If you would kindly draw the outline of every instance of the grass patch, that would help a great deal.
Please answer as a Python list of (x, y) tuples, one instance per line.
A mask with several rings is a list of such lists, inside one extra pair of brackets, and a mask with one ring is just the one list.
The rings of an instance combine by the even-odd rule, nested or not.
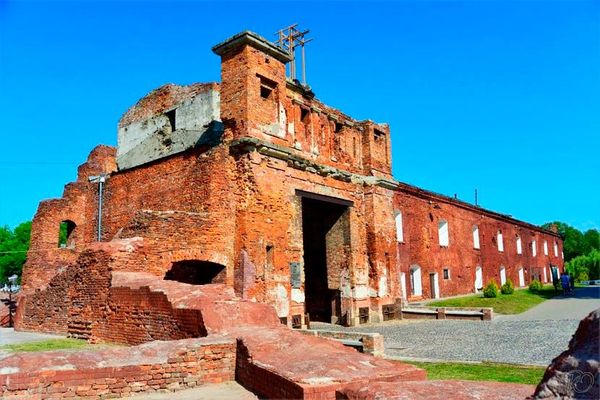
[(15, 344), (11, 344), (0, 346), (0, 350), (8, 350), (14, 352), (35, 352), (53, 350), (78, 349), (86, 348), (92, 346), (84, 340), (81, 340), (69, 338), (59, 339), (50, 339), (46, 340)]
[(428, 380), (446, 380), (450, 379), (484, 381), (490, 381), (516, 383), (537, 385), (542, 378), (546, 368), (545, 367), (525, 366), (509, 364), (491, 363), (474, 364), (466, 363), (446, 363), (424, 362), (402, 361), (404, 362), (426, 370), (428, 375)]
[(493, 308), (495, 313), (502, 314), (519, 314), (541, 303), (546, 300), (555, 296), (556, 294), (552, 285), (545, 285), (541, 291), (537, 292), (530, 292), (527, 288), (515, 290), (513, 294), (509, 295), (500, 294), (495, 298), (486, 298), (481, 294), (467, 296), (454, 298), (427, 303), (428, 306), (441, 307), (489, 307)]

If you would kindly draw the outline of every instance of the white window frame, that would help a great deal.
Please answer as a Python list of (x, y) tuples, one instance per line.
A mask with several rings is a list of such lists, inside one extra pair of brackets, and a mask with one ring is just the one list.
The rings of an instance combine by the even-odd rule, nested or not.
[(449, 247), (449, 226), (448, 221), (447, 221), (443, 219), (438, 222), (438, 233), (439, 245), (443, 247)]
[(522, 253), (522, 240), (519, 234), (518, 236), (517, 234), (516, 243), (517, 254), (521, 255)]
[(479, 226), (478, 228), (478, 225), (474, 225), (472, 229), (473, 237), (473, 248), (476, 249), (480, 249)]
[(497, 233), (497, 243), (499, 253), (504, 251), (503, 236), (502, 232), (499, 230)]
[(519, 283), (519, 287), (523, 287), (525, 286), (525, 282), (524, 269), (523, 267), (520, 267), (518, 271)]
[(396, 236), (397, 242), (402, 243), (404, 242), (403, 227), (403, 217), (401, 211), (397, 211), (395, 218), (396, 234)]
[(422, 275), (421, 266), (415, 264), (415, 265), (411, 266), (409, 270), (410, 279), (411, 287), (411, 295), (416, 296), (422, 296), (423, 291), (422, 284)]
[(537, 244), (535, 239), (531, 242), (531, 246), (532, 256), (535, 257), (537, 256)]
[(558, 244), (555, 240), (554, 242), (554, 256), (557, 257), (558, 257)]
[(506, 283), (506, 268), (503, 266), (501, 266), (500, 269), (500, 284), (503, 285)]
[(544, 255), (548, 256), (548, 245), (547, 240), (546, 241), (545, 239), (543, 243)]
[(475, 280), (474, 284), (475, 288), (475, 292), (478, 293), (479, 289), (483, 289), (484, 284), (483, 283), (483, 270), (481, 266), (477, 266), (475, 270)]

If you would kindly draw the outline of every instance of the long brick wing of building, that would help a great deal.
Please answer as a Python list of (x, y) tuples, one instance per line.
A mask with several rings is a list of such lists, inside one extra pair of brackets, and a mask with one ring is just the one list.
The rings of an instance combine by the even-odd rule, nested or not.
[[(500, 284), (508, 279), (523, 287), (535, 278), (547, 283), (563, 266), (561, 237), (556, 233), (458, 200), (395, 181), (391, 173), (391, 137), (388, 125), (356, 120), (318, 101), (308, 87), (285, 77), (290, 54), (253, 32), (243, 32), (212, 48), (221, 58), (221, 82), (181, 86), (169, 84), (151, 92), (125, 113), (118, 125), (118, 147), (97, 146), (79, 168), (77, 181), (66, 185), (63, 198), (41, 202), (33, 222), (31, 246), (23, 274), (23, 290), (16, 319), (17, 328), (57, 332), (129, 342), (200, 335), (192, 314), (173, 310), (162, 293), (179, 290), (168, 282), (231, 288), (237, 298), (274, 306), (277, 316), (288, 325), (301, 326), (306, 319), (350, 325), (387, 319), (402, 302), (477, 292), (491, 279)], [(149, 328), (136, 340), (132, 330), (122, 329), (130, 315), (143, 306), (175, 315), (172, 328), (153, 332)], [(152, 293), (150, 305), (129, 295), (137, 289)], [(67, 240), (59, 245), (59, 226), (66, 226)]]

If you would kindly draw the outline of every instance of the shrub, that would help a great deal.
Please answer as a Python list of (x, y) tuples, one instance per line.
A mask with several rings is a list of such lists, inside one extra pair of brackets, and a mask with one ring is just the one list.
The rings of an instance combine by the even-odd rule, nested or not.
[(501, 289), (501, 293), (505, 295), (510, 295), (514, 293), (514, 285), (512, 281), (513, 280), (507, 279), (507, 281), (502, 285)]
[(493, 281), (490, 281), (486, 286), (483, 291), (483, 294), (485, 298), (494, 298), (498, 297), (498, 288), (497, 284)]
[(529, 285), (529, 290), (533, 292), (536, 292), (542, 290), (543, 286), (541, 282), (539, 280), (535, 279)]

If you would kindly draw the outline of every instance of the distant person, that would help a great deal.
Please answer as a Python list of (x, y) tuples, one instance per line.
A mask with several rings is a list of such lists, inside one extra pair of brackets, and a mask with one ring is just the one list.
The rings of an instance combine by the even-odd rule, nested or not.
[(561, 286), (560, 278), (557, 274), (553, 272), (552, 275), (552, 283), (554, 288), (555, 294), (557, 294), (560, 286)]
[(574, 294), (575, 285), (575, 281), (574, 276), (570, 275), (569, 274), (570, 282), (570, 292)]
[(561, 275), (561, 283), (563, 290), (563, 295), (565, 295), (566, 296), (569, 292), (570, 282), (568, 274), (565, 272), (564, 271)]

